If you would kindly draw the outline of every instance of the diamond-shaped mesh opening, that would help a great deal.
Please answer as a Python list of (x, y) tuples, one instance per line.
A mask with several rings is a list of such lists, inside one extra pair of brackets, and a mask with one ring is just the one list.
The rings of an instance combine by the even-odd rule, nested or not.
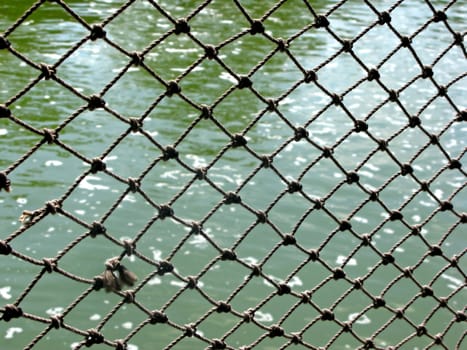
[(465, 199), (464, 142), (466, 52), (461, 18), (466, 9), (462, 2), (401, 1), (312, 3), (300, 0), (163, 2), (151, 0), (108, 1), (85, 3), (59, 0), (1, 6), (0, 33), (0, 222), (3, 228), (0, 244), (4, 279), (0, 287), (0, 333), (6, 348), (90, 347), (124, 349), (221, 349), (462, 348), (465, 330)]

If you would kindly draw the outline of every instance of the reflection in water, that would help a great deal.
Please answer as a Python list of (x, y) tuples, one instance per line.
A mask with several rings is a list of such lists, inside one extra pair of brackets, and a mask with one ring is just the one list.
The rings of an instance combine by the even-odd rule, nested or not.
[[(340, 220), (349, 219), (355, 231), (362, 234), (373, 230), (388, 215), (382, 207), (366, 205), (354, 213), (356, 206), (368, 199), (364, 192), (354, 186), (335, 186), (345, 180), (345, 175), (331, 160), (322, 157), (322, 147), (332, 147), (346, 138), (334, 151), (334, 157), (346, 171), (358, 170), (361, 184), (368, 190), (377, 190), (401, 169), (366, 133), (351, 133), (355, 123), (340, 106), (333, 105), (332, 94), (339, 93), (348, 112), (358, 120), (366, 120), (372, 136), (387, 140), (393, 155), (403, 163), (410, 162), (422, 181), (428, 181), (447, 161), (418, 128), (406, 128), (408, 117), (416, 115), (429, 133), (439, 134), (456, 113), (451, 104), (438, 95), (438, 89), (426, 78), (407, 86), (421, 71), (416, 57), (404, 47), (382, 62), (402, 42), (386, 25), (377, 25), (353, 43), (353, 53), (340, 53), (345, 40), (352, 41), (379, 19), (364, 2), (349, 1), (337, 9), (333, 1), (314, 1), (312, 7), (317, 14), (327, 14), (334, 37), (323, 28), (311, 28), (314, 18), (301, 1), (287, 1), (263, 21), (266, 35), (289, 42), (286, 51), (264, 36), (246, 34), (231, 42), (230, 38), (251, 27), (232, 2), (214, 1), (189, 20), (190, 33), (204, 44), (218, 46), (218, 60), (199, 60), (206, 51), (186, 35), (171, 35), (148, 50), (173, 27), (172, 23), (147, 1), (137, 1), (105, 26), (107, 38), (131, 54), (144, 52), (144, 63), (160, 79), (156, 79), (143, 66), (129, 65), (132, 59), (103, 40), (86, 41), (56, 67), (56, 75), (77, 91), (71, 91), (51, 80), (43, 80), (9, 106), (16, 117), (36, 129), (56, 128), (69, 118), (74, 119), (60, 131), (60, 141), (89, 159), (102, 155), (118, 137), (129, 130), (129, 125), (118, 120), (145, 116), (143, 128), (147, 135), (129, 132), (105, 158), (108, 169), (124, 178), (137, 177), (163, 153), (156, 143), (164, 147), (175, 144), (181, 159), (191, 168), (209, 167), (209, 179), (225, 192), (237, 190), (262, 162), (245, 152), (230, 148), (218, 161), (216, 156), (232, 141), (213, 120), (201, 118), (200, 105), (214, 106), (212, 115), (230, 134), (246, 132), (247, 145), (256, 153), (274, 155), (273, 165), (289, 182), (299, 179), (305, 193), (314, 200), (326, 197), (335, 188), (336, 194), (325, 203)], [(46, 201), (60, 197), (90, 165), (53, 145), (44, 145), (12, 173), (13, 197), (0, 196), (1, 223), (9, 232), (17, 229), (22, 210), (41, 208)], [(381, 259), (372, 251), (360, 251), (347, 260), (358, 239), (343, 232), (334, 236), (330, 245), (323, 244), (337, 225), (322, 211), (310, 211), (310, 202), (287, 193), (269, 211), (269, 218), (283, 232), (295, 232), (303, 247), (310, 249), (322, 248), (321, 257), (332, 267), (344, 266), (350, 277), (362, 276)], [(90, 32), (56, 4), (46, 2), (8, 37), (14, 48), (32, 61), (52, 65)], [(460, 106), (466, 93), (465, 80), (450, 81), (466, 71), (465, 55), (459, 47), (455, 47), (438, 62), (437, 58), (454, 39), (442, 22), (432, 23), (411, 41), (423, 64), (432, 67), (437, 81), (445, 85), (454, 104)], [(63, 206), (77, 217), (89, 223), (101, 219), (127, 187), (104, 173), (85, 176)], [(15, 240), (15, 248), (37, 258), (53, 255), (82, 233), (84, 228), (56, 219), (32, 227), (27, 238)], [(263, 267), (273, 281), (286, 283), (296, 291), (310, 290), (330, 275), (328, 270), (310, 264), (289, 280), (287, 275), (306, 257), (282, 247)], [(143, 179), (142, 188), (157, 203), (169, 203), (193, 178), (193, 173), (172, 161), (157, 163)], [(128, 193), (105, 225), (116, 239), (132, 239), (156, 213), (139, 195)], [(223, 207), (205, 223), (204, 231), (221, 246), (230, 247), (257, 217), (239, 207)], [(64, 257), (63, 268), (90, 278), (100, 272), (104, 260), (121, 252), (98, 238)], [(257, 210), (265, 210), (285, 189), (285, 183), (271, 168), (263, 168), (239, 191), (243, 201)], [(0, 53), (0, 77), (15, 77), (0, 80), (0, 103), (8, 102), (41, 73), (2, 49)], [(175, 213), (186, 220), (202, 220), (223, 196), (202, 181), (196, 181), (174, 204)], [(43, 138), (0, 118), (0, 170), (10, 166)], [(165, 259), (186, 230), (176, 221), (157, 221), (140, 243), (142, 253), (156, 260)], [(193, 236), (173, 259), (181, 274), (195, 274), (218, 253), (202, 236)], [(433, 15), (425, 3), (405, 1), (391, 12), (391, 24), (401, 36), (411, 35)], [(260, 263), (280, 238), (271, 228), (255, 228), (236, 251), (246, 263)], [(229, 294), (245, 278), (245, 270), (230, 270), (229, 286), (212, 282), (225, 279), (225, 267), (217, 264), (199, 283), (215, 300)], [(183, 285), (181, 281), (164, 276), (151, 279), (138, 296), (156, 309)], [(125, 1), (98, 1), (89, 3), (72, 0), (65, 2), (90, 25), (101, 23)], [(380, 196), (391, 210), (400, 207), (420, 186), (411, 179), (399, 177), (381, 191)], [(364, 326), (384, 323), (383, 316), (358, 314), (369, 300), (342, 303), (335, 309), (340, 318)], [(0, 299), (15, 299), (36, 271), (15, 275), (25, 267), (9, 262), (6, 285), (0, 285)], [(410, 224), (423, 223), (438, 205), (432, 197), (421, 193), (403, 211)], [(387, 222), (373, 238), (380, 251), (389, 251), (408, 230), (396, 222)], [(84, 329), (98, 323), (114, 302), (80, 305), (81, 316), (69, 317)], [(465, 150), (462, 126), (454, 126), (440, 136), (440, 143), (453, 159)], [(444, 180), (443, 175), (432, 183), (432, 191), (439, 200), (447, 200), (466, 180), (460, 175)], [(0, 28), (7, 28), (30, 6), (21, 1), (1, 4)], [(72, 297), (64, 295), (49, 303), (29, 305), (31, 312), (48, 317), (63, 310)], [(203, 1), (167, 1), (160, 4), (176, 19), (185, 17)], [(248, 299), (235, 298), (239, 311), (254, 306), (274, 289), (272, 285), (260, 282)], [(438, 220), (425, 226), (421, 234), (435, 243), (454, 219), (441, 213)], [(402, 267), (415, 263), (407, 253), (423, 255), (419, 239), (408, 240), (395, 250)], [(106, 105), (116, 116), (99, 109), (74, 114), (88, 103), (81, 97), (97, 94), (104, 88)], [(276, 1), (240, 1), (252, 18), (261, 18)], [(377, 68), (386, 89), (398, 90), (403, 109), (396, 103), (385, 103), (388, 94), (378, 82), (366, 80), (370, 68)], [(267, 324), (280, 319), (282, 307), (267, 305), (255, 314), (255, 321)], [(314, 300), (322, 307), (328, 307), (346, 287), (329, 285), (329, 295), (319, 290)], [(369, 287), (377, 296), (397, 274), (387, 270), (369, 282)], [(461, 31), (463, 4), (457, 4), (447, 11), (453, 30)], [(225, 93), (238, 84), (239, 76), (250, 74), (257, 96), (241, 88), (224, 97)], [(164, 97), (167, 81), (178, 79), (185, 100), (178, 96)], [(107, 333), (116, 338), (136, 326), (126, 318)], [(442, 246), (447, 252), (458, 253), (463, 240), (455, 233)], [(439, 287), (450, 291), (459, 286), (460, 276), (445, 273), (441, 276), (448, 284)], [(294, 141), (294, 127), (305, 126), (314, 145), (302, 140)], [(5, 338), (13, 341), (31, 330), (13, 327), (5, 330)], [(316, 71), (315, 81), (295, 86), (304, 76), (305, 71)], [(390, 295), (395, 307), (404, 306), (406, 295)], [(132, 270), (150, 273), (149, 268), (135, 258)], [(192, 302), (188, 307), (195, 314), (204, 312), (203, 303)], [(374, 1), (379, 12), (388, 9), (393, 1)], [(466, 202), (453, 198), (457, 211), (466, 211)], [(426, 263), (426, 275), (431, 277), (439, 265)], [(303, 318), (289, 323), (294, 331), (303, 326)], [(277, 100), (276, 111), (268, 110), (268, 99)], [(35, 294), (45, 299), (49, 291), (44, 287)], [(141, 348), (151, 344), (155, 335), (148, 335)], [(171, 310), (173, 320), (184, 315)], [(441, 9), (445, 2), (432, 2)], [(124, 69), (126, 74), (114, 81)]]

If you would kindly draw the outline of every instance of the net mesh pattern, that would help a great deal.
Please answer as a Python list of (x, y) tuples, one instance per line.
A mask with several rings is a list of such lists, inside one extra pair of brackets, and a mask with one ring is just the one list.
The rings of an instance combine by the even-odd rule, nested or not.
[[(421, 26), (403, 25), (404, 0), (383, 8), (379, 1), (362, 1), (368, 21), (354, 32), (335, 26), (336, 18), (345, 18), (349, 1), (340, 1), (322, 11), (311, 1), (276, 1), (258, 14), (248, 1), (224, 1), (223, 13), (244, 24), (240, 28), (217, 20), (209, 11), (220, 2), (209, 0), (178, 8), (180, 15), (174, 16), (162, 2), (151, 0), (119, 1), (98, 23), (80, 12), (73, 2), (37, 0), (0, 34), (0, 58), (28, 70), (28, 80), (12, 84), (19, 88), (0, 104), (0, 126), (10, 130), (0, 141), (5, 150), (14, 139), (29, 136), (14, 159), (2, 159), (0, 175), (2, 206), (15, 196), (26, 174), (49, 185), (40, 194), (39, 206), (20, 210), (16, 225), (2, 228), (0, 250), (2, 266), (18, 265), (16, 274), (28, 277), (23, 289), (9, 302), (0, 306), (2, 323), (43, 324), (43, 330), (25, 341), (25, 349), (38, 348), (60, 333), (71, 334), (74, 348), (93, 347), (128, 349), (145, 336), (158, 348), (256, 349), (277, 348), (337, 348), (345, 342), (352, 348), (407, 348), (421, 343), (426, 348), (461, 348), (465, 337), (465, 247), (452, 246), (451, 241), (465, 242), (465, 197), (464, 142), (460, 137), (467, 113), (454, 91), (465, 88), (466, 71), (438, 78), (452, 52), (466, 60), (464, 35), (451, 20), (462, 6), (458, 2), (418, 1), (429, 15)], [(50, 8), (78, 28), (82, 39), (49, 43), (50, 63), (43, 63), (33, 50), (23, 50), (22, 37), (33, 47), (39, 33), (32, 30), (35, 14)], [(76, 177), (69, 179), (42, 178), (32, 160), (45, 149), (64, 154), (75, 164)], [(114, 190), (112, 199), (96, 198), (98, 217), (83, 217), (73, 210), (82, 187), (98, 176)], [(164, 21), (140, 47), (136, 38), (146, 19), (131, 24), (136, 31), (123, 33), (133, 45), (121, 45), (119, 24), (134, 7), (145, 5), (145, 12)], [(89, 45), (101, 45), (117, 57), (122, 66), (102, 76), (78, 58)], [(131, 116), (118, 103), (128, 91), (117, 89), (124, 79), (135, 82), (125, 89), (139, 90), (135, 70), (154, 85), (151, 102), (144, 106), (135, 101)], [(44, 127), (38, 120), (48, 113), (45, 101), (35, 96), (51, 85), (75, 106)], [(273, 96), (269, 92), (280, 72), (269, 72), (270, 63), (280, 57), (289, 63), (284, 73), (297, 78)], [(310, 64), (299, 52), (300, 46), (315, 38), (323, 40), (327, 58)], [(96, 321), (76, 320), (75, 311), (109, 300), (107, 313)], [(296, 121), (288, 101), (299, 91), (308, 91), (311, 97), (299, 102), (316, 108)], [(171, 169), (183, 174), (163, 196), (153, 191), (159, 175)], [(36, 312), (32, 305), (47, 304), (64, 292), (71, 302), (53, 315)], [(53, 232), (59, 249), (43, 239), (44, 222), (73, 228), (74, 235)], [(421, 36), (435, 26), (440, 33), (431, 56), (417, 46)], [(193, 149), (207, 149), (206, 137), (219, 140), (208, 161), (200, 165), (193, 161)], [(375, 31), (384, 32), (390, 44), (371, 60), (362, 48), (373, 49)], [(210, 81), (222, 76), (215, 99), (190, 92), (191, 80), (201, 81), (197, 89), (211, 89)], [(111, 160), (121, 147), (129, 148), (137, 136), (150, 150), (132, 149), (132, 159)], [(235, 177), (239, 162), (245, 165), (236, 183), (220, 182), (215, 170), (227, 165)], [(265, 147), (257, 129), (269, 125), (280, 125), (276, 142)], [(77, 266), (67, 264), (67, 259), (95, 246), (100, 247), (96, 257)], [(366, 175), (377, 158), (390, 169), (385, 177), (371, 183)], [(82, 67), (81, 74), (94, 81), (94, 86), (85, 86), (63, 74), (70, 65)], [(183, 126), (183, 132), (174, 132), (157, 115), (168, 112)], [(362, 97), (366, 112), (354, 112), (355, 95), (370, 86), (374, 94)], [(410, 69), (387, 72), (392, 58), (403, 54)], [(385, 112), (397, 110), (400, 122), (382, 127), (377, 122)], [(439, 103), (446, 111), (440, 124), (424, 116)], [(180, 259), (194, 240), (203, 244), (195, 259)], [(340, 117), (330, 121), (333, 139), (322, 140), (322, 124), (331, 114)], [(225, 122), (224, 105), (236, 105), (238, 124)], [(183, 55), (164, 46), (169, 41), (179, 41), (194, 55)], [(52, 254), (39, 257), (23, 245), (45, 244)], [(287, 152), (298, 146), (303, 158), (284, 164)], [(421, 101), (415, 109), (405, 94), (412, 89), (419, 91)], [(251, 43), (236, 62), (231, 53), (238, 43)], [(111, 331), (115, 319), (131, 321), (132, 327)], [(426, 156), (434, 154), (437, 160), (427, 173), (422, 171)], [(321, 184), (320, 172), (326, 167), (338, 174)], [(225, 24), (225, 36), (216, 42), (209, 34)], [(416, 143), (416, 150), (400, 152), (405, 138)], [(440, 183), (455, 182), (450, 193), (437, 193)], [(271, 24), (274, 18), (282, 19), (283, 26), (297, 28), (291, 33)], [(126, 228), (112, 223), (115, 218), (139, 223)], [(80, 130), (73, 126), (85, 122), (83, 139), (69, 137)], [(136, 213), (131, 201), (143, 202), (148, 212)], [(455, 275), (460, 282), (447, 289), (446, 274)], [(210, 33), (198, 30), (200, 17), (209, 22)], [(354, 261), (366, 256), (366, 269), (355, 270)], [(280, 15), (292, 2), (298, 16)], [(163, 239), (160, 255), (147, 248)], [(383, 245), (377, 238), (386, 231), (392, 238)], [(380, 215), (362, 220), (369, 207)], [(274, 322), (269, 322), (266, 311), (274, 305)], [(99, 57), (93, 65), (106, 67), (106, 57)], [(269, 175), (270, 187), (261, 187), (264, 173)], [(209, 64), (215, 75), (198, 73)], [(388, 199), (387, 193), (398, 190), (398, 200)], [(334, 80), (342, 80), (344, 89), (332, 87)], [(15, 77), (2, 73), (2, 80), (15, 81)], [(191, 310), (190, 301), (198, 304), (199, 313)], [(253, 243), (260, 246), (254, 254), (248, 251)], [(339, 249), (339, 259), (327, 258)], [(432, 204), (420, 209), (421, 199)], [(359, 73), (346, 76), (352, 66)], [(224, 224), (230, 234), (219, 234)], [(48, 293), (37, 293), (52, 283)], [(418, 249), (405, 249), (409, 241)], [(92, 152), (81, 146), (90, 143)], [(350, 143), (361, 145), (351, 151)], [(420, 213), (415, 221), (410, 213)]]

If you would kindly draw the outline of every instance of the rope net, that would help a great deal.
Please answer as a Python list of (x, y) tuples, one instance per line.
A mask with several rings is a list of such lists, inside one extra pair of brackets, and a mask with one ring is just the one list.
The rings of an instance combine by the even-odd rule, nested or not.
[[(358, 8), (365, 14), (357, 21), (352, 16), (353, 1), (315, 3), (307, 0), (165, 2), (152, 0), (134, 0), (87, 4), (66, 0), (15, 3), (17, 16), (2, 20), (0, 43), (1, 104), (0, 113), (1, 264), (1, 320), (5, 343), (18, 338), (15, 347), (34, 348), (198, 349), (373, 348), (461, 348), (466, 335), (465, 290), (465, 199), (465, 104), (466, 53), (461, 25), (467, 9), (461, 1), (362, 1)], [(20, 65), (22, 74), (10, 74), (11, 67)], [(414, 3), (420, 16), (411, 18)], [(50, 29), (45, 38), (38, 25)]]

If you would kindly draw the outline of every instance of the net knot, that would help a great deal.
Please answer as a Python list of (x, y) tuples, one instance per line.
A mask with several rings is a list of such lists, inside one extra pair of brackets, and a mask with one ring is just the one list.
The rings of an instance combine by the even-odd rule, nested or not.
[(150, 323), (153, 324), (162, 323), (166, 323), (168, 320), (168, 318), (166, 314), (158, 310), (154, 310), (151, 314), (150, 319)]
[(170, 160), (171, 159), (177, 159), (179, 154), (178, 152), (173, 146), (169, 145), (170, 146), (165, 147), (163, 151), (163, 160), (166, 161)]
[(273, 338), (275, 337), (279, 337), (284, 335), (284, 329), (281, 327), (276, 325), (272, 325), (269, 331), (269, 337)]
[(100, 274), (99, 276), (95, 276), (93, 280), (93, 289), (97, 291), (104, 287), (104, 281), (102, 276)]
[(389, 217), (391, 221), (400, 220), (403, 218), (403, 214), (401, 212), (397, 211), (394, 211), (390, 213), (390, 217)]
[(332, 100), (333, 104), (337, 106), (341, 105), (342, 101), (342, 97), (339, 95), (335, 93), (331, 95)]
[(298, 142), (299, 141), (304, 138), (307, 138), (309, 134), (307, 130), (303, 127), (299, 127), (295, 129), (294, 134), (294, 141)]
[(12, 249), (10, 245), (6, 242), (2, 240), (0, 240), (0, 255), (7, 255), (11, 253), (12, 251)]
[(236, 253), (233, 251), (229, 249), (224, 249), (222, 252), (221, 256), (221, 260), (231, 260), (231, 261), (236, 259)]
[(278, 50), (281, 52), (285, 52), (288, 47), (288, 42), (285, 40), (281, 38), (278, 38), (276, 42), (278, 47)]
[(452, 203), (448, 201), (443, 201), (440, 206), (440, 210), (442, 211), (453, 210), (454, 207)]
[(243, 135), (239, 134), (234, 134), (232, 138), (231, 145), (231, 146), (235, 148), (236, 147), (241, 147), (246, 145), (247, 144), (247, 140), (246, 139)]
[(309, 83), (317, 81), (318, 79), (317, 73), (313, 70), (309, 70), (305, 72), (304, 77), (304, 82), (308, 84)]
[(404, 176), (413, 173), (413, 169), (411, 165), (406, 163), (401, 165), (401, 175)]
[(371, 339), (366, 339), (363, 346), (364, 346), (364, 349), (373, 349), (375, 348), (374, 341)]
[(311, 296), (309, 292), (303, 292), (300, 294), (301, 302), (301, 303), (306, 304), (308, 304), (310, 302), (311, 298)]
[(49, 144), (53, 144), (58, 138), (58, 133), (53, 129), (46, 129), (46, 128), (42, 130), (42, 133), (44, 137), (44, 141), (45, 141)]
[(428, 286), (423, 286), (421, 289), (421, 295), (422, 297), (433, 296), (434, 293), (432, 288)]
[(123, 245), (125, 250), (125, 254), (128, 256), (130, 256), (134, 254), (135, 247), (135, 243), (131, 240), (123, 240)]
[(260, 266), (256, 265), (252, 265), (252, 272), (251, 274), (256, 277), (261, 275), (262, 270)]
[(288, 234), (283, 237), (283, 241), (282, 243), (284, 246), (293, 245), (296, 243), (296, 240), (294, 236), (289, 234)]
[(11, 188), (11, 184), (10, 180), (9, 180), (4, 172), (0, 172), (0, 191), (3, 190), (7, 191), (5, 192), (10, 192)]
[(140, 131), (143, 125), (143, 123), (140, 119), (136, 118), (130, 118), (129, 120), (130, 128), (131, 132), (135, 133)]
[(254, 318), (254, 314), (255, 314), (254, 310), (250, 309), (249, 309), (245, 311), (242, 316), (243, 320), (247, 323), (251, 322)]
[(456, 322), (465, 322), (467, 319), (466, 314), (464, 312), (460, 311), (456, 312)]
[(316, 210), (320, 210), (324, 208), (325, 202), (324, 200), (317, 198), (318, 199), (314, 199), (313, 202), (314, 203), (313, 208)]
[(264, 33), (265, 29), (263, 23), (259, 20), (253, 20), (251, 24), (250, 33), (252, 35), (261, 34), (259, 33)]
[(106, 165), (102, 160), (98, 158), (94, 158), (91, 162), (91, 173), (95, 174), (96, 173), (100, 171), (104, 171), (106, 169)]
[(454, 44), (458, 46), (461, 46), (463, 43), (463, 37), (462, 33), (458, 32), (454, 32), (456, 33), (453, 33), (454, 39)]
[(385, 11), (383, 12), (381, 12), (378, 17), (378, 24), (383, 25), (391, 22), (391, 17), (389, 13)]
[(359, 177), (358, 173), (354, 172), (348, 172), (346, 176), (346, 182), (349, 184), (357, 183), (359, 181)]
[(435, 246), (430, 246), (429, 251), (429, 255), (432, 256), (441, 256), (443, 253), (441, 247), (437, 245), (433, 245)]
[(7, 48), (11, 46), (11, 44), (5, 37), (0, 35), (0, 50), (3, 49)]
[(407, 37), (408, 36), (403, 36), (400, 38), (402, 47), (410, 47), (410, 46), (412, 42), (411, 38)]
[(312, 249), (308, 251), (309, 259), (312, 261), (317, 261), (319, 258), (319, 252), (317, 250), (313, 249)]
[(459, 160), (457, 159), (453, 159), (450, 161), (449, 168), (450, 169), (460, 169), (462, 166)]
[(131, 63), (136, 66), (138, 66), (142, 64), (144, 60), (144, 56), (139, 52), (133, 52), (130, 54), (131, 58)]
[(45, 80), (48, 80), (55, 75), (56, 71), (56, 70), (53, 66), (45, 64), (46, 63), (42, 63), (40, 64), (39, 65), (40, 69)]
[(106, 229), (101, 223), (97, 222), (93, 222), (91, 226), (90, 233), (91, 237), (94, 238), (99, 234), (104, 234), (106, 231)]
[(377, 69), (373, 68), (368, 71), (368, 75), (367, 77), (368, 81), (376, 80), (380, 78), (380, 75)]
[(131, 290), (126, 290), (124, 293), (124, 302), (129, 304), (134, 303), (135, 299), (135, 292)]
[(328, 309), (325, 309), (321, 311), (321, 319), (324, 321), (330, 321), (334, 320), (335, 316), (333, 312), (332, 311)]
[(169, 273), (173, 271), (174, 267), (171, 263), (165, 260), (163, 260), (159, 262), (158, 274), (161, 275), (165, 275), (163, 274)]
[(207, 45), (203, 48), (205, 49), (205, 54), (207, 58), (211, 60), (217, 57), (217, 54), (218, 52), (216, 47), (212, 45)]
[(217, 339), (213, 339), (211, 344), (210, 349), (214, 350), (217, 349), (226, 349), (227, 346), (224, 341)]
[(176, 81), (172, 80), (173, 81), (169, 81), (167, 85), (166, 94), (169, 98), (170, 97), (181, 92), (181, 88), (179, 84)]
[(42, 261), (45, 269), (48, 273), (52, 273), (56, 269), (57, 265), (56, 259), (45, 258), (44, 257)]
[(392, 102), (394, 102), (398, 100), (399, 94), (396, 90), (391, 89), (391, 90), (388, 91), (389, 96), (389, 100)]
[(190, 234), (192, 234), (196, 235), (201, 233), (202, 228), (200, 223), (198, 222), (193, 222), (192, 221), (191, 226)]
[(294, 193), (302, 190), (302, 184), (296, 181), (289, 182), (287, 192), (290, 193)]
[(326, 16), (322, 15), (318, 15), (315, 21), (315, 27), (317, 28), (328, 27), (330, 23)]
[(196, 179), (200, 180), (204, 180), (206, 177), (207, 173), (207, 169), (202, 167), (203, 168), (197, 168), (196, 171)]
[(92, 111), (98, 108), (100, 108), (104, 107), (106, 103), (100, 96), (96, 95), (90, 95), (88, 99), (88, 109)]
[(403, 272), (404, 277), (409, 278), (412, 276), (413, 272), (413, 268), (412, 267), (408, 267), (404, 269)]
[(187, 325), (185, 325), (184, 330), (184, 332), (185, 336), (190, 337), (194, 336), (196, 333), (196, 329), (195, 325), (191, 324)]
[(134, 193), (138, 191), (140, 184), (138, 180), (133, 178), (128, 178), (127, 181), (129, 188), (130, 191)]
[(368, 125), (365, 121), (361, 120), (357, 120), (355, 123), (355, 132), (360, 133), (358, 132), (363, 132), (368, 130)]
[(431, 67), (429, 66), (424, 66), (422, 70), (422, 77), (423, 79), (430, 78), (433, 76), (433, 71)]
[(387, 265), (395, 262), (395, 259), (393, 255), (389, 253), (384, 253), (382, 257), (382, 263), (383, 265)]
[(278, 101), (270, 98), (266, 100), (267, 106), (268, 104), (267, 111), (270, 112), (277, 111)]
[(253, 84), (249, 77), (247, 76), (240, 76), (239, 79), (237, 87), (240, 89), (248, 88), (252, 86)]
[(268, 155), (262, 155), (260, 158), (262, 163), (262, 167), (267, 168), (269, 168), (271, 165), (273, 161), (273, 158)]
[(233, 204), (237, 204), (241, 203), (241, 197), (237, 194), (233, 192), (228, 192), (225, 196), (223, 203), (227, 205)]
[(127, 344), (122, 340), (117, 340), (115, 343), (116, 347), (114, 348), (117, 350), (127, 350)]
[(212, 117), (212, 108), (206, 105), (202, 105), (201, 108), (201, 117), (204, 119), (208, 119)]
[(61, 315), (55, 315), (50, 317), (50, 324), (51, 324), (53, 328), (58, 329), (62, 327), (63, 323), (63, 316)]
[(354, 288), (358, 290), (362, 288), (363, 287), (363, 283), (364, 283), (362, 279), (360, 278), (356, 278), (353, 282)]
[(192, 289), (196, 288), (197, 284), (197, 282), (196, 278), (192, 276), (188, 276), (187, 279), (187, 288)]
[(447, 94), (448, 88), (446, 86), (440, 85), (438, 88), (438, 95), (442, 97), (445, 97)]
[(283, 295), (288, 294), (291, 292), (291, 288), (286, 284), (282, 283), (284, 284), (279, 284), (277, 288), (278, 290), (278, 294), (279, 296)]
[(421, 325), (419, 325), (416, 330), (417, 337), (418, 336), (420, 337), (426, 334), (427, 332), (427, 330), (425, 326)]
[(94, 329), (89, 329), (87, 332), (86, 338), (85, 339), (85, 343), (86, 347), (90, 347), (95, 344), (99, 344), (103, 342), (105, 340), (104, 339), (103, 335), (96, 330)]
[(343, 40), (342, 43), (343, 48), (344, 52), (346, 52), (348, 53), (352, 51), (353, 47), (353, 42), (350, 40)]
[(158, 214), (159, 218), (163, 220), (164, 219), (168, 217), (172, 217), (174, 214), (174, 212), (172, 208), (168, 205), (161, 205), (158, 210)]
[(376, 297), (373, 301), (373, 306), (375, 309), (381, 307), (385, 306), (386, 304), (385, 300), (384, 299), (380, 297)]
[(91, 27), (91, 31), (90, 38), (92, 41), (97, 41), (95, 40), (103, 38), (106, 36), (106, 32), (101, 25), (97, 24), (96, 24)]
[(4, 105), (0, 105), (0, 118), (9, 118), (11, 116), (11, 112), (10, 109), (9, 109)]
[(346, 275), (343, 269), (339, 268), (336, 268), (333, 272), (333, 278), (336, 280), (341, 279), (346, 277)]
[(370, 245), (371, 241), (371, 236), (367, 234), (365, 234), (361, 236), (362, 244), (363, 246), (367, 246)]
[(417, 126), (421, 125), (421, 121), (419, 117), (415, 116), (411, 117), (410, 117), (409, 121), (409, 125), (412, 129), (413, 128)]
[(218, 303), (216, 311), (219, 313), (226, 313), (231, 311), (231, 305), (225, 302), (222, 301)]
[(257, 222), (263, 224), (267, 222), (267, 215), (266, 213), (262, 211), (258, 211), (257, 213), (256, 211), (257, 221)]
[(21, 317), (23, 314), (23, 312), (21, 308), (15, 305), (11, 304), (8, 304), (4, 306), (4, 312), (3, 310), (2, 320), (6, 321), (4, 322), (8, 322), (12, 319)]
[(351, 223), (347, 220), (342, 220), (339, 225), (339, 230), (341, 231), (345, 231), (351, 229), (352, 227)]
[(186, 19), (185, 18), (181, 18), (177, 20), (175, 24), (175, 34), (178, 35), (182, 33), (189, 33), (191, 28), (190, 27)]
[(434, 22), (446, 21), (447, 20), (447, 16), (445, 12), (441, 11), (437, 11), (434, 15), (433, 18)]
[(330, 158), (332, 155), (333, 151), (332, 149), (327, 147), (323, 147), (322, 149), (323, 153), (323, 157), (326, 158)]

